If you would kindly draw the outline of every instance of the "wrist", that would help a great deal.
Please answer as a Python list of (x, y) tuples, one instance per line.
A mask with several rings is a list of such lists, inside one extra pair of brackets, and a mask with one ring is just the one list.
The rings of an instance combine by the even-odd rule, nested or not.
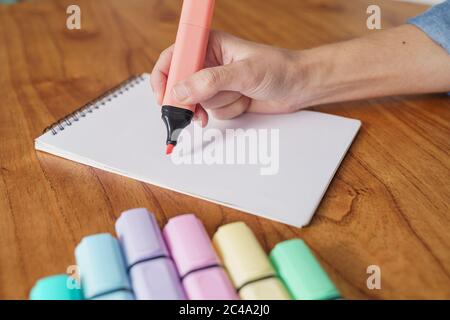
[(316, 105), (322, 103), (321, 101), (328, 96), (327, 91), (333, 91), (329, 88), (332, 65), (331, 67), (332, 59), (326, 57), (326, 52), (324, 52), (323, 48), (317, 48), (313, 49), (309, 49), (295, 52), (295, 68), (296, 72), (294, 81), (296, 84), (295, 88), (297, 99), (297, 104), (300, 109)]
[(349, 41), (345, 42), (327, 45), (312, 49), (305, 50), (298, 53), (298, 69), (303, 80), (303, 86), (301, 92), (300, 102), (303, 108), (322, 104), (354, 100), (371, 97), (379, 96), (376, 91), (385, 81), (390, 72), (384, 68), (382, 64), (372, 65), (366, 60), (365, 56), (376, 50), (366, 43), (360, 45), (359, 41)]

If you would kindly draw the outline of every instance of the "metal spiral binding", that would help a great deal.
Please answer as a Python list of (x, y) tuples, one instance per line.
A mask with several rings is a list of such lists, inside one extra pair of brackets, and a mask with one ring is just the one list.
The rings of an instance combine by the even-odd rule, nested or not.
[(64, 130), (75, 122), (77, 122), (86, 117), (89, 113), (93, 113), (94, 111), (99, 109), (104, 106), (109, 102), (123, 94), (141, 82), (145, 80), (144, 74), (138, 76), (134, 76), (123, 82), (117, 86), (107, 91), (97, 98), (89, 102), (73, 112), (53, 123), (44, 130), (44, 133), (51, 131), (53, 135), (55, 135)]

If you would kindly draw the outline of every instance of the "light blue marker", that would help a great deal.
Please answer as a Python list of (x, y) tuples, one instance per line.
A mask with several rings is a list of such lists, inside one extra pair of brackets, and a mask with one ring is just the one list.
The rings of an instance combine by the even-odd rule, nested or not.
[(70, 278), (65, 273), (60, 275), (56, 275), (43, 278), (37, 281), (35, 285), (32, 289), (30, 293), (30, 300), (82, 300), (83, 298), (81, 289), (72, 286), (74, 280)]
[(81, 282), (85, 298), (96, 300), (134, 300), (130, 282), (127, 274), (124, 260), (119, 243), (111, 234), (98, 234), (83, 238), (75, 250), (76, 261), (80, 269)]

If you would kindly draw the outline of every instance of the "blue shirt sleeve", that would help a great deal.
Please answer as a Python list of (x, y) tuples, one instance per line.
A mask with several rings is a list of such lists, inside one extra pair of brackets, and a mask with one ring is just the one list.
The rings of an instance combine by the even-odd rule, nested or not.
[(414, 25), (423, 31), (432, 39), (446, 50), (450, 55), (450, 0), (446, 0), (446, 1), (438, 5), (434, 6), (424, 13), (420, 15), (409, 20), (408, 19), (408, 23)]

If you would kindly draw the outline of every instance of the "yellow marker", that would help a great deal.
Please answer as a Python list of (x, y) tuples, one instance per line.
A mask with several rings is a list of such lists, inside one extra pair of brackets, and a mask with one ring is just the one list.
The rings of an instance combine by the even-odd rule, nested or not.
[(242, 300), (286, 300), (290, 299), (288, 292), (277, 277), (275, 271), (262, 247), (249, 227), (244, 222), (237, 222), (220, 227), (213, 238), (213, 242), (232, 280), (235, 287), (238, 291)]

